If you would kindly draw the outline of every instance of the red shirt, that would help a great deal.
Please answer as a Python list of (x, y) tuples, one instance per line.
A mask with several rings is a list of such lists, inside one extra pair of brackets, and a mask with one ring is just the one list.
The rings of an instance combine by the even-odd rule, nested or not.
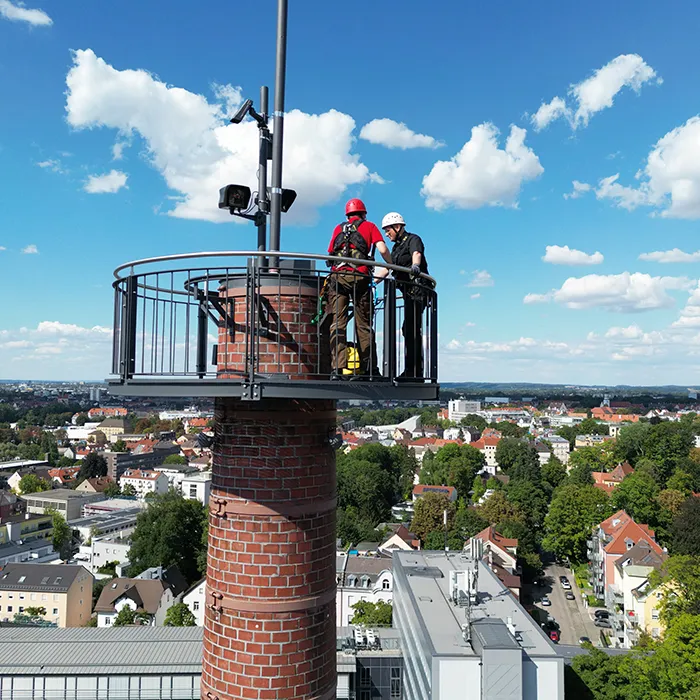
[[(374, 258), (374, 246), (378, 243), (383, 241), (383, 236), (375, 224), (364, 219), (358, 227), (358, 232), (366, 242), (370, 252), (369, 254), (372, 259)], [(333, 254), (335, 239), (342, 231), (344, 225), (340, 224), (335, 227), (328, 249), (329, 254)], [(361, 274), (369, 274), (369, 270), (367, 266), (357, 266), (356, 271)], [(342, 263), (333, 267), (334, 270), (350, 266)], [(352, 222), (361, 217), (352, 217), (347, 221)]]

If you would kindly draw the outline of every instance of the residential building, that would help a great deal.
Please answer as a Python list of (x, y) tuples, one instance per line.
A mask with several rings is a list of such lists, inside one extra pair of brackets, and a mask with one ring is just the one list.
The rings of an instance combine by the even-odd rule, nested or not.
[(56, 490), (28, 494), (22, 497), (27, 502), (27, 512), (43, 514), (46, 509), (54, 509), (60, 512), (66, 520), (72, 520), (78, 518), (82, 515), (83, 506), (89, 503), (105, 500), (106, 496), (101, 493), (88, 493), (67, 489), (54, 489)]
[(452, 421), (459, 422), (469, 414), (478, 414), (481, 410), (481, 402), (472, 400), (457, 399), (448, 401), (448, 419)]
[(143, 511), (140, 506), (126, 510), (122, 510), (115, 512), (92, 515), (69, 521), (71, 529), (78, 532), (83, 542), (87, 542), (94, 536), (115, 534), (123, 538), (132, 533), (136, 524), (137, 516)]
[[(71, 442), (82, 441), (87, 441), (89, 437), (95, 430), (99, 424), (99, 422), (89, 422), (91, 423), (86, 423), (82, 426), (73, 425), (65, 427), (66, 435), (66, 440)], [(80, 455), (76, 453), (76, 458), (80, 460)]]
[(196, 625), (200, 627), (204, 627), (204, 617), (206, 598), (206, 577), (191, 586), (183, 595), (182, 602), (186, 604), (195, 617)]
[(426, 485), (419, 484), (414, 487), (412, 493), (412, 499), (414, 503), (420, 498), (422, 497), (427, 493), (435, 493), (447, 496), (450, 502), (456, 502), (458, 495), (456, 488), (452, 486)]
[(116, 480), (128, 469), (151, 469), (162, 464), (167, 456), (179, 453), (179, 446), (171, 442), (143, 441), (141, 443), (137, 443), (131, 452), (117, 452), (105, 451), (103, 455), (108, 465), (108, 476)]
[(109, 441), (113, 437), (125, 434), (128, 427), (124, 418), (111, 417), (105, 419), (97, 426), (96, 431), (102, 432)]
[(654, 532), (646, 525), (637, 524), (624, 510), (620, 510), (594, 528), (592, 537), (588, 542), (588, 555), (591, 581), (594, 593), (599, 599), (610, 601), (611, 591), (610, 587), (614, 585), (614, 565), (616, 561), (635, 546), (639, 541), (645, 541), (652, 550), (659, 554), (664, 550), (656, 543)]
[(96, 477), (86, 479), (74, 489), (77, 492), (84, 493), (103, 493), (109, 485), (115, 483), (113, 479), (108, 476)]
[(52, 468), (48, 470), (48, 474), (52, 481), (60, 486), (67, 486), (69, 487), (74, 484), (80, 470), (80, 467), (69, 467), (67, 468)]
[(504, 698), (511, 700), (564, 700), (564, 661), (538, 624), (508, 591), (484, 561), (461, 553), (395, 551), (393, 558), (394, 589), (393, 594), (393, 626), (399, 630), (403, 662), (403, 697), (407, 700), (452, 700), (463, 697)]
[(158, 494), (167, 493), (169, 486), (168, 479), (164, 473), (152, 470), (127, 469), (119, 479), (119, 484), (122, 492), (127, 485), (132, 486), (135, 490), (137, 498), (143, 499), (149, 494)]
[(154, 467), (154, 471), (162, 473), (167, 477), (169, 488), (173, 488), (177, 491), (181, 491), (182, 483), (185, 478), (191, 475), (199, 473), (197, 469), (189, 465), (169, 464), (165, 464)]
[(568, 464), (570, 453), (570, 442), (561, 436), (554, 435), (545, 437), (552, 446), (552, 451), (555, 457), (557, 457), (564, 465)]
[(471, 443), (471, 446), (479, 450), (484, 456), (486, 460), (486, 466), (485, 470), (490, 474), (495, 475), (498, 465), (496, 458), (496, 449), (501, 438), (491, 435), (487, 435), (485, 430), (481, 438)]
[(21, 563), (25, 562), (42, 563), (60, 562), (60, 555), (55, 552), (51, 540), (45, 539), (39, 539), (31, 541), (11, 541), (4, 544), (0, 545), (0, 568), (11, 563)]
[(112, 625), (120, 610), (126, 606), (138, 613), (150, 616), (150, 620), (141, 624), (156, 626), (163, 626), (167, 610), (174, 602), (173, 593), (168, 584), (160, 580), (133, 578), (116, 578), (103, 588), (95, 607), (98, 627), (107, 627)]
[(206, 507), (209, 503), (212, 479), (212, 472), (202, 472), (200, 473), (190, 474), (184, 477), (181, 484), (181, 489), (183, 497), (187, 499), (199, 500)]
[(6, 518), (0, 524), (0, 545), (6, 544), (10, 542), (30, 542), (40, 540), (51, 540), (53, 533), (53, 520), (52, 515), (33, 515), (29, 513), (25, 513)]
[(627, 476), (634, 473), (634, 469), (626, 462), (617, 465), (611, 472), (592, 472), (592, 476), (594, 480), (594, 486), (610, 494), (623, 480)]
[(577, 435), (575, 439), (575, 448), (588, 447), (594, 447), (599, 446), (613, 438), (607, 435), (596, 435), (592, 434), (590, 435)]
[(117, 514), (123, 511), (130, 511), (134, 509), (144, 509), (148, 506), (144, 502), (140, 501), (134, 496), (119, 496), (88, 504), (83, 507), (83, 517), (88, 517), (94, 515), (104, 515)]
[[(13, 462), (17, 465), (22, 465), (15, 468), (7, 479), (7, 484), (14, 492), (19, 493), (19, 483), (24, 475), (32, 474), (52, 484), (52, 479), (49, 473), (48, 463), (40, 460), (24, 460), (26, 461)], [(11, 466), (12, 463), (4, 463)]]
[(89, 419), (93, 420), (97, 418), (125, 418), (128, 414), (128, 409), (121, 407), (96, 407), (90, 409), (87, 414)]
[(26, 508), (25, 502), (18, 498), (17, 495), (9, 491), (4, 490), (0, 490), (0, 522), (4, 522), (5, 520), (22, 513), (24, 508)]
[(543, 465), (547, 463), (554, 451), (547, 445), (541, 442), (534, 442), (533, 446), (537, 452), (540, 464)]
[(421, 543), (417, 536), (413, 533), (402, 523), (388, 523), (381, 524), (376, 528), (381, 531), (383, 527), (387, 531), (384, 541), (380, 544), (378, 549), (380, 553), (386, 556), (390, 556), (395, 549), (399, 549), (409, 551), (416, 549), (420, 549)]
[(87, 623), (91, 616), (93, 575), (82, 566), (76, 565), (29, 563), (12, 563), (6, 565), (0, 573), (0, 618), (11, 621), (16, 613), (23, 613), (26, 607), (44, 607), (47, 613), (41, 617), (61, 627), (78, 627)]
[(518, 540), (514, 538), (507, 538), (497, 532), (493, 526), (489, 526), (479, 533), (471, 540), (466, 543), (466, 550), (470, 552), (469, 548), (474, 541), (480, 542), (479, 552), (474, 551), (473, 555), (482, 558), (503, 584), (519, 601), (521, 588), (520, 570), (517, 559)]
[(131, 541), (129, 536), (123, 537), (116, 535), (93, 536), (90, 546), (90, 554), (89, 569), (94, 574), (98, 573), (98, 569), (108, 564), (115, 562), (123, 567), (129, 563), (129, 552), (131, 545)]
[(393, 589), (392, 559), (390, 557), (364, 556), (349, 554), (347, 559), (343, 574), (338, 582), (338, 588), (336, 600), (336, 625), (341, 626), (348, 626), (355, 613), (352, 606), (363, 600), (375, 603), (379, 601), (391, 602)]

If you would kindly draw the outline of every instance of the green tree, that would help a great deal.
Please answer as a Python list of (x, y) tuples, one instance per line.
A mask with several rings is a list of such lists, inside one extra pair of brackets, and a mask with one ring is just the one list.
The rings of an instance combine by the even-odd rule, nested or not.
[(121, 495), (128, 497), (136, 497), (136, 491), (135, 487), (131, 484), (125, 484), (121, 491)]
[(477, 449), (470, 445), (447, 444), (438, 451), (434, 461), (443, 468), (446, 475), (446, 484), (455, 487), (459, 495), (467, 496), (473, 482), (475, 475), (485, 467), (486, 461), (484, 455)]
[(525, 449), (520, 452), (509, 471), (510, 483), (514, 481), (528, 481), (537, 484), (541, 483), (541, 466), (538, 454), (535, 448), (529, 444), (525, 444)]
[(165, 458), (163, 463), (166, 464), (185, 465), (188, 463), (186, 458), (184, 456), (177, 454), (172, 454)]
[(76, 422), (74, 423), (78, 426), (84, 426), (89, 420), (89, 419), (86, 413), (80, 413), (76, 418)]
[(466, 499), (460, 499), (458, 505), (452, 525), (451, 536), (453, 535), (463, 542), (480, 532), (488, 526), (489, 522), (481, 516), (475, 508), (467, 506)]
[(683, 469), (677, 469), (667, 481), (666, 488), (679, 491), (687, 496), (692, 493), (694, 484), (692, 475)]
[(661, 587), (660, 604), (660, 612), (662, 620), (669, 626), (678, 616), (686, 614), (700, 616), (700, 557), (687, 555), (675, 555), (668, 558), (659, 570), (652, 572), (650, 579), (651, 586)]
[(460, 422), (460, 427), (472, 427), (481, 432), (481, 431), (485, 430), (488, 424), (484, 418), (476, 414), (467, 414)]
[(572, 426), (565, 426), (560, 428), (556, 431), (556, 435), (560, 436), (569, 441), (570, 446), (570, 450), (574, 450), (575, 446), (575, 440), (577, 435), (579, 434), (576, 428)]
[(193, 613), (185, 603), (178, 603), (173, 605), (167, 610), (164, 622), (164, 626), (183, 627), (191, 627), (196, 626), (196, 619)]
[(90, 478), (102, 477), (107, 476), (108, 468), (107, 462), (103, 456), (95, 452), (90, 452), (82, 461), (78, 478), (82, 480)]
[(475, 475), (472, 486), (472, 492), (471, 499), (472, 503), (478, 503), (479, 499), (483, 496), (486, 490), (482, 477), (479, 475)]
[(580, 463), (573, 466), (567, 475), (566, 483), (583, 486), (584, 485), (592, 485), (595, 483), (592, 474), (592, 470), (590, 465), (585, 463)]
[(691, 429), (687, 425), (665, 421), (650, 427), (643, 442), (644, 456), (652, 461), (654, 465), (654, 475), (660, 488), (664, 488), (668, 480), (677, 469), (687, 464), (691, 449), (694, 444), (694, 436)]
[(563, 482), (567, 475), (567, 468), (554, 454), (549, 458), (548, 462), (543, 465), (541, 469), (542, 480), (548, 485), (551, 491), (553, 491)]
[(129, 606), (128, 605), (124, 605), (113, 620), (112, 625), (114, 627), (127, 626), (137, 624), (150, 624), (152, 617), (151, 615), (144, 613), (138, 613)]
[(444, 527), (444, 511), (447, 511), (447, 530), (451, 529), (455, 512), (455, 504), (449, 500), (447, 496), (443, 494), (427, 492), (415, 503), (413, 519), (410, 530), (414, 533), (423, 541), (430, 532)]
[(501, 434), (504, 437), (522, 438), (526, 431), (522, 428), (521, 428), (516, 424), (509, 421), (501, 421), (492, 425), (491, 427), (501, 433)]
[(105, 488), (103, 492), (107, 497), (112, 498), (116, 497), (121, 495), (121, 490), (118, 484), (114, 482), (110, 482)]
[(392, 623), (392, 607), (391, 603), (380, 601), (373, 603), (369, 601), (359, 601), (351, 606), (355, 612), (350, 622), (353, 625), (360, 625), (368, 627), (390, 627)]
[(390, 517), (390, 510), (395, 500), (394, 495), (394, 485), (391, 474), (379, 464), (363, 459), (349, 459), (339, 458), (337, 468), (338, 507), (342, 508), (355, 507), (361, 519), (374, 526)]
[(505, 437), (499, 441), (496, 447), (495, 458), (501, 470), (505, 473), (509, 473), (517, 458), (528, 448), (528, 444), (519, 439), (511, 437)]
[(199, 578), (198, 555), (202, 547), (202, 532), (205, 525), (206, 512), (204, 507), (198, 500), (186, 499), (180, 494), (171, 490), (165, 494), (156, 495), (150, 502), (146, 510), (138, 515), (129, 553), (129, 559), (134, 575), (150, 567), (177, 565), (188, 583), (192, 583)]
[(18, 492), (23, 495), (51, 490), (51, 484), (45, 480), (32, 473), (29, 473), (22, 476), (18, 484)]
[(118, 439), (112, 446), (112, 451), (115, 452), (123, 453), (128, 451), (127, 444), (124, 440)]
[(671, 538), (671, 549), (674, 554), (700, 556), (700, 498), (691, 496), (682, 503), (672, 522), (670, 530)]
[(644, 473), (636, 472), (627, 476), (614, 490), (611, 497), (612, 506), (614, 510), (623, 510), (639, 523), (656, 527), (659, 522), (660, 507), (657, 500), (659, 488), (652, 476)]
[[(422, 550), (444, 550), (445, 544), (445, 533), (443, 529), (431, 531), (422, 543)], [(447, 536), (447, 546), (450, 551), (462, 551), (465, 542), (454, 529), (448, 531)]]
[(504, 491), (500, 490), (494, 493), (480, 506), (476, 509), (479, 516), (486, 520), (488, 524), (495, 525), (509, 520), (525, 522), (525, 517), (521, 510), (509, 501)]
[(615, 453), (619, 461), (626, 461), (634, 466), (641, 457), (644, 456), (644, 445), (651, 426), (647, 423), (636, 423), (621, 428), (615, 442)]
[(601, 447), (595, 446), (593, 447), (584, 447), (578, 448), (571, 453), (569, 459), (569, 471), (577, 467), (588, 467), (589, 471), (605, 471), (606, 466)]
[(577, 425), (576, 430), (578, 435), (609, 435), (609, 429), (607, 425), (598, 423), (595, 419), (588, 418)]
[(204, 511), (204, 524), (201, 537), (200, 548), (197, 557), (197, 567), (200, 576), (206, 576), (207, 570), (208, 539), (209, 521), (209, 509), (207, 505)]
[(29, 606), (25, 608), (24, 612), (27, 616), (32, 617), (41, 617), (46, 615), (46, 608), (43, 606)]
[(54, 550), (62, 555), (66, 559), (70, 554), (70, 546), (72, 542), (72, 532), (70, 527), (63, 516), (58, 510), (51, 508), (47, 508), (43, 510), (47, 514), (51, 514), (53, 527), (52, 542)]
[(519, 480), (511, 479), (506, 488), (506, 492), (508, 500), (514, 506), (524, 515), (529, 526), (538, 529), (542, 527), (547, 511), (549, 503), (548, 496), (540, 484), (529, 480)]
[(543, 547), (561, 557), (567, 557), (574, 562), (586, 561), (586, 541), (591, 535), (592, 527), (610, 515), (609, 499), (603, 491), (592, 486), (584, 486), (573, 484), (565, 484), (558, 489), (553, 498), (548, 512), (544, 520), (544, 532)]

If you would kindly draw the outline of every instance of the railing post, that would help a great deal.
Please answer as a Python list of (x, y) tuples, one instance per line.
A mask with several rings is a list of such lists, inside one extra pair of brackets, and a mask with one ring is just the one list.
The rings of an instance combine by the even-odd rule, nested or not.
[(204, 377), (206, 373), (207, 359), (207, 336), (208, 316), (207, 312), (208, 296), (208, 284), (205, 282), (205, 288), (202, 293), (197, 286), (198, 307), (197, 340), (196, 371), (200, 379)]
[(136, 353), (136, 330), (137, 308), (137, 291), (138, 291), (136, 275), (131, 274), (126, 280), (126, 292), (123, 298), (122, 303), (121, 354), (121, 374), (123, 379), (131, 379), (135, 373)]
[(384, 323), (384, 332), (383, 373), (386, 378), (394, 380), (396, 372), (396, 290), (395, 281), (390, 278), (385, 278)]
[(437, 297), (436, 293), (432, 291), (430, 298), (430, 381), (437, 381), (438, 367), (438, 320)]
[(121, 301), (123, 297), (123, 293), (119, 280), (114, 286), (114, 307), (113, 330), (112, 367), (112, 374), (121, 375), (121, 369), (120, 365), (122, 332)]

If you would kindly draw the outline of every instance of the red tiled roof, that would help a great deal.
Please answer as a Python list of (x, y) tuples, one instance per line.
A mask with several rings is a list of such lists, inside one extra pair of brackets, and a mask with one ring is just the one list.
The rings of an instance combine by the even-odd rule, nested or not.
[(121, 478), (134, 479), (140, 479), (147, 480), (151, 481), (156, 479), (160, 476), (162, 472), (158, 472), (153, 470), (141, 470), (137, 469), (133, 470), (128, 469), (123, 473)]
[(630, 520), (627, 524), (617, 531), (612, 540), (604, 548), (605, 552), (609, 554), (623, 554), (628, 550), (627, 541), (631, 541), (635, 544), (642, 540), (647, 542), (651, 548), (659, 554), (663, 552), (660, 546), (652, 539), (654, 533), (648, 527), (637, 524), (634, 520)]
[(416, 485), (413, 490), (413, 496), (422, 496), (425, 492), (443, 493), (451, 499), (456, 493), (456, 489), (452, 486), (421, 485)]
[(483, 541), (487, 541), (498, 546), (504, 550), (509, 547), (518, 547), (518, 539), (512, 538), (506, 538), (498, 533), (493, 526), (489, 526), (474, 536), (475, 537), (481, 539)]

